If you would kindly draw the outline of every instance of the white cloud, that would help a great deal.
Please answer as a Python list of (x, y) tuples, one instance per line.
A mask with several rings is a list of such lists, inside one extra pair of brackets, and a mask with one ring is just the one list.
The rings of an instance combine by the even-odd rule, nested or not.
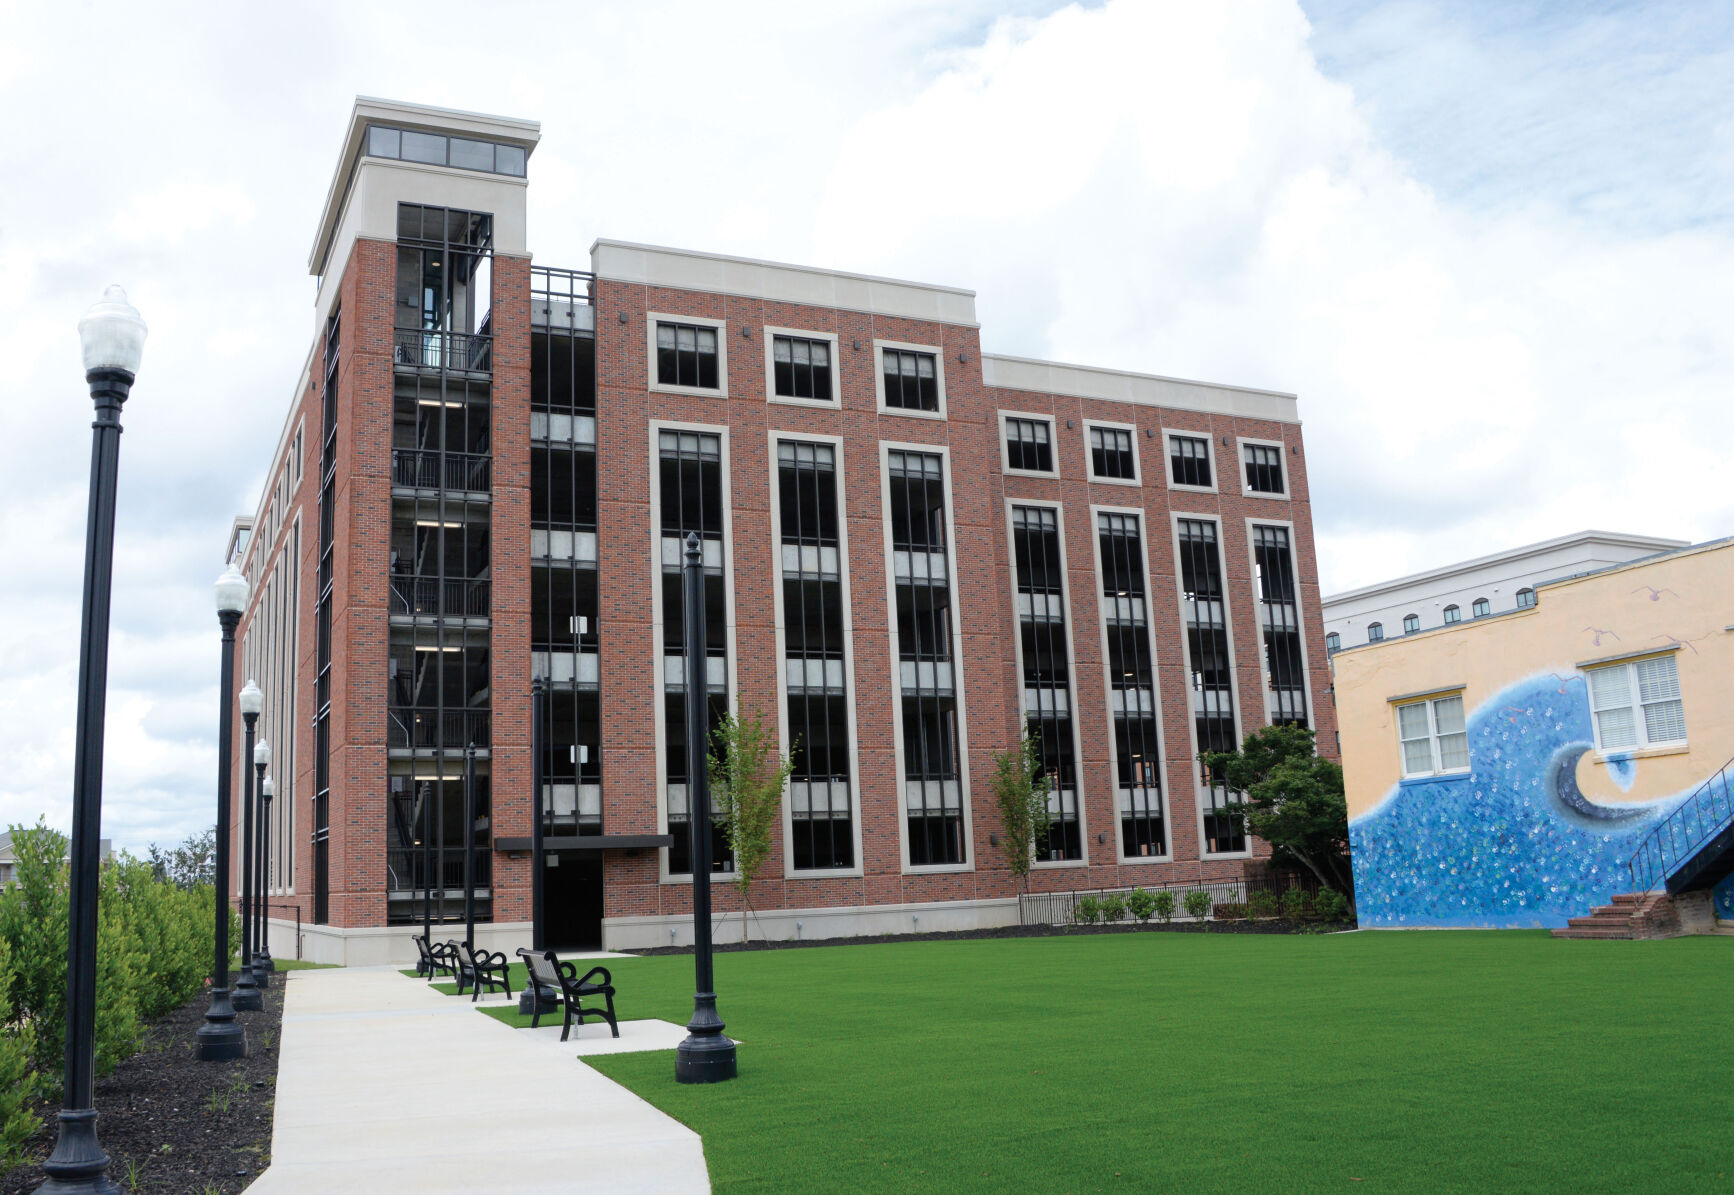
[[(1734, 374), (1730, 225), (1703, 206), (1732, 162), (1729, 112), (1692, 113), (1704, 136), (1658, 136), (1672, 163), (1648, 173), (1569, 153), (1526, 184), (1521, 132), (1571, 129), (1573, 147), (1644, 132), (1631, 116), (1563, 119), (1541, 86), (1522, 91), (1540, 115), (1511, 120), (1475, 96), (1516, 70), (1553, 71), (1565, 103), (1581, 109), (1602, 82), (1633, 77), (1602, 33), (1584, 73), (1531, 43), (1485, 51), (1476, 37), (1404, 38), (1441, 23), (1428, 6), (1380, 5), (1331, 31), (1334, 78), (1313, 57), (1320, 41), (1293, 0), (1070, 6), (939, 1), (506, 7), (491, 15), (514, 33), (452, 42), (474, 5), (425, 4), (412, 24), (384, 5), (235, 10), (220, 22), (195, 6), (9, 6), (0, 96), (20, 118), (0, 131), (0, 351), (9, 368), (0, 400), (0, 654), (0, 820), (66, 819), (89, 424), (72, 327), (107, 281), (123, 281), (153, 328), (123, 439), (105, 826), (123, 845), (178, 838), (211, 820), (217, 634), (208, 594), (231, 516), (251, 508), (312, 332), (306, 253), (353, 95), (384, 95), (541, 119), (545, 137), (531, 164), (531, 246), (544, 264), (581, 266), (596, 234), (972, 286), (992, 349), (1291, 390), (1302, 396), (1323, 577), (1334, 588), (1590, 525), (1702, 538), (1733, 529), (1719, 475)], [(1659, 128), (1714, 69), (1718, 56), (1677, 27), (1672, 47), (1647, 34), (1645, 118)], [(1557, 189), (1563, 162), (1600, 164), (1590, 196)], [(1454, 101), (1496, 145), (1448, 136)], [(1695, 214), (1659, 228), (1629, 218), (1649, 209)], [(1382, 113), (1403, 112), (1424, 135), (1397, 139)], [(1688, 180), (1691, 205), (1668, 200), (1674, 179)]]

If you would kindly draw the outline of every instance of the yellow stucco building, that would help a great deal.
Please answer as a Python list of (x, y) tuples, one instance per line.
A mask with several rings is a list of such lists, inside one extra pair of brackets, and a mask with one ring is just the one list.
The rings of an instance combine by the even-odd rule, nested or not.
[(1540, 585), (1533, 606), (1337, 652), (1333, 664), (1358, 904), (1363, 926), (1557, 926), (1635, 888), (1713, 889), (1716, 914), (1734, 919), (1734, 801), (1724, 767), (1734, 755), (1734, 540), (1719, 540)]

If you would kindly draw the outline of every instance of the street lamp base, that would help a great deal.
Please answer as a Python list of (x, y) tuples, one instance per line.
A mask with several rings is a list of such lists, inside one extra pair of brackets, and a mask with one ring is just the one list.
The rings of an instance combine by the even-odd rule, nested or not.
[(520, 992), (518, 1006), (519, 1015), (546, 1015), (559, 1011), (561, 1006), (559, 994), (553, 987), (531, 983)]
[(227, 1061), (247, 1057), (248, 1047), (245, 1028), (236, 1021), (219, 1022), (208, 1019), (196, 1033), (196, 1056), (201, 1061)]
[(724, 1025), (715, 1009), (716, 996), (711, 992), (695, 993), (694, 1015), (688, 1026), (689, 1034), (676, 1049), (676, 1078), (678, 1082), (692, 1084), (725, 1081), (737, 1077), (736, 1043), (723, 1034)]
[(274, 958), (267, 951), (261, 951), (255, 958), (255, 974), (265, 973), (267, 974), (275, 972)]
[(270, 978), (270, 968), (264, 966), (256, 955), (252, 967), (252, 973), (256, 987), (261, 990), (267, 990), (271, 987)]
[(260, 1011), (263, 1007), (262, 996), (256, 983), (242, 983), (238, 982), (232, 992), (231, 1000), (232, 1006), (236, 1011)]
[(49, 1178), (35, 1191), (37, 1195), (122, 1195), (121, 1188), (107, 1176), (110, 1160), (98, 1143), (95, 1128), (97, 1114), (93, 1108), (59, 1112), (59, 1135), (54, 1151), (42, 1167)]

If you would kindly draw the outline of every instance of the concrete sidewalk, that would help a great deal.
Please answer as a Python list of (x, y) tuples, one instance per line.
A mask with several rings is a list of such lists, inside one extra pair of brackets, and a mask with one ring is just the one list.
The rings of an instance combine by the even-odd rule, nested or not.
[(513, 1029), (475, 1011), (468, 999), (444, 996), (388, 967), (285, 972), (287, 987), (277, 1084), (271, 1167), (247, 1190), (258, 1195), (355, 1191), (449, 1192), (506, 1191), (708, 1192), (710, 1185), (698, 1135), (576, 1059), (576, 1043)]

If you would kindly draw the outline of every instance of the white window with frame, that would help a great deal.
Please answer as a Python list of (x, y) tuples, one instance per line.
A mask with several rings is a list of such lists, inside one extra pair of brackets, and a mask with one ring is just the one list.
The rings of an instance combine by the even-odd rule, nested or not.
[(769, 402), (836, 408), (839, 404), (837, 334), (767, 326), (764, 330), (766, 370), (766, 397)]
[(1085, 426), (1088, 449), (1088, 476), (1090, 481), (1136, 486), (1141, 484), (1136, 443), (1136, 428), (1132, 425), (1086, 421)]
[(1687, 736), (1675, 657), (1667, 654), (1585, 670), (1589, 685), (1596, 746), (1605, 753), (1647, 747), (1684, 745)]
[(1470, 763), (1462, 692), (1397, 704), (1396, 711), (1402, 761), (1402, 774), (1405, 779), (1468, 772)]
[(946, 416), (944, 362), (941, 347), (875, 339), (873, 343), (876, 360), (875, 378), (878, 413), (942, 419)]
[(727, 397), (727, 342), (725, 321), (700, 317), (647, 312), (649, 390), (658, 392)]

